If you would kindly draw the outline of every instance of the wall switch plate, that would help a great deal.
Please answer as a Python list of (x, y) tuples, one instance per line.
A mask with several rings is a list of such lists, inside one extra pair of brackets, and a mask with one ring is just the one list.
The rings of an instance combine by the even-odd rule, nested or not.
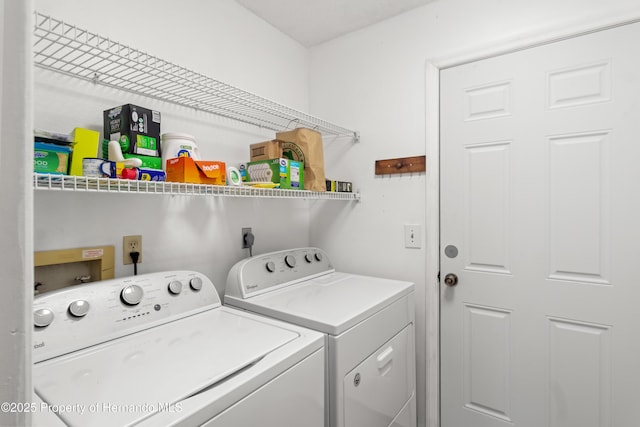
[(404, 236), (405, 248), (421, 248), (421, 225), (413, 224), (404, 224)]

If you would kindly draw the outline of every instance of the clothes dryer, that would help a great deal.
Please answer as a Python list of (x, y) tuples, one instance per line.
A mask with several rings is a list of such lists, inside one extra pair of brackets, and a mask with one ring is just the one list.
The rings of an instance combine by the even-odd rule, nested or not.
[(308, 247), (275, 252), (255, 256), (238, 262), (229, 272), (224, 299), (224, 304), (322, 332), (326, 338), (327, 368), (326, 425), (330, 427), (412, 427), (416, 425), (414, 308), (414, 285), (410, 282), (336, 272), (327, 254), (320, 249)]

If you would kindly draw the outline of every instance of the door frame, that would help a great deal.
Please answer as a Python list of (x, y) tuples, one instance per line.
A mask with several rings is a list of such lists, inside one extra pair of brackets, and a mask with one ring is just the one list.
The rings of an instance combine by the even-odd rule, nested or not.
[(595, 21), (583, 22), (567, 27), (558, 26), (542, 27), (526, 37), (507, 40), (497, 45), (491, 45), (465, 54), (448, 57), (427, 59), (425, 67), (425, 103), (426, 107), (425, 134), (425, 151), (428, 164), (426, 175), (425, 198), (426, 206), (425, 273), (426, 349), (426, 427), (440, 427), (440, 234), (440, 70), (515, 52), (625, 25), (640, 22), (640, 11), (631, 14)]
[(0, 211), (0, 230), (2, 234), (0, 268), (3, 275), (3, 297), (0, 301), (0, 323), (3, 327), (0, 354), (3, 360), (0, 370), (0, 402), (15, 403), (18, 410), (12, 409), (0, 412), (0, 425), (31, 425), (32, 412), (27, 405), (32, 401), (33, 391), (32, 378), (33, 282), (33, 171), (28, 165), (33, 161), (33, 132), (33, 41), (33, 0), (14, 1), (10, 0), (0, 0), (0, 21), (4, 32), (0, 39), (0, 157), (2, 165), (0, 169), (0, 180), (7, 184), (0, 192), (3, 197), (3, 205)]

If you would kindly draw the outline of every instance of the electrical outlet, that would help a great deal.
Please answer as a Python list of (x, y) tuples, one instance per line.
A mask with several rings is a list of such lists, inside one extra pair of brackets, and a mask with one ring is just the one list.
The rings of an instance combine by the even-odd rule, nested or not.
[(412, 224), (405, 224), (404, 228), (404, 232), (405, 248), (421, 248), (421, 225)]
[(142, 262), (142, 235), (131, 235), (129, 236), (123, 236), (123, 265), (132, 264), (133, 262), (130, 256), (131, 252), (139, 252), (138, 264)]
[(252, 236), (252, 228), (248, 227), (249, 228), (242, 228), (242, 248), (249, 248), (253, 245), (253, 241), (248, 241), (247, 237), (250, 235)]

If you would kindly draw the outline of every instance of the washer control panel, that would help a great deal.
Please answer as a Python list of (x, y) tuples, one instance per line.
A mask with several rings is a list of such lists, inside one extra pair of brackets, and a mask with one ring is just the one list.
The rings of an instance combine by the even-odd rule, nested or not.
[(221, 302), (213, 283), (204, 275), (191, 271), (168, 271), (82, 284), (39, 295), (34, 298), (33, 321), (34, 325), (33, 342), (33, 357), (36, 362), (100, 343), (161, 324), (171, 322), (195, 313), (219, 307)]
[(320, 275), (333, 272), (333, 268), (329, 259), (325, 252), (318, 248), (308, 247), (268, 253), (254, 256), (239, 262), (231, 269), (227, 279), (226, 290), (226, 296), (244, 299), (270, 291)]

